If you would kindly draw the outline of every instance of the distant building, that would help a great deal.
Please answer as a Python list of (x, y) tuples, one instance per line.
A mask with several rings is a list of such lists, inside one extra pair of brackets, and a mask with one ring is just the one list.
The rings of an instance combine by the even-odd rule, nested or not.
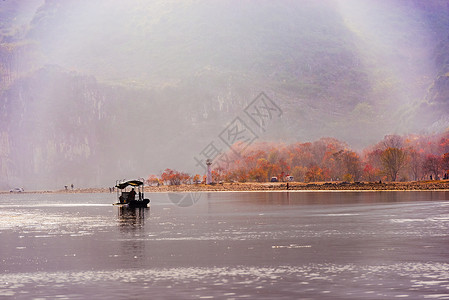
[(206, 184), (211, 184), (212, 182), (212, 176), (211, 169), (212, 161), (209, 159), (207, 159), (206, 163), (207, 167)]

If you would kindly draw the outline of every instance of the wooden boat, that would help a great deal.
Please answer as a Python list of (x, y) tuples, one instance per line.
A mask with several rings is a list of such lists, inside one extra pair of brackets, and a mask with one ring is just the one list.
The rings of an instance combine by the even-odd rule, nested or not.
[(115, 205), (126, 206), (131, 208), (135, 208), (148, 207), (150, 200), (145, 198), (144, 197), (144, 182), (143, 178), (138, 180), (117, 180), (115, 185), (117, 192), (117, 196), (118, 202), (113, 204)]

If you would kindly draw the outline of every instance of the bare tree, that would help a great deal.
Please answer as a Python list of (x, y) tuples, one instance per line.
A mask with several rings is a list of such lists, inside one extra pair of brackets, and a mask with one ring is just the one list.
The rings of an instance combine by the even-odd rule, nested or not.
[(446, 153), (442, 156), (441, 167), (442, 167), (444, 171), (448, 172), (449, 170), (449, 152), (447, 153)]
[(397, 135), (388, 135), (386, 136), (385, 136), (383, 141), (381, 142), (384, 147), (384, 149), (392, 148), (396, 148), (401, 149), (403, 146), (403, 139), (401, 136)]
[(418, 180), (421, 178), (422, 174), (422, 169), (423, 161), (424, 159), (422, 154), (413, 149), (409, 149), (409, 169), (411, 174), (413, 178), (413, 180)]
[(435, 155), (431, 154), (425, 158), (423, 165), (423, 169), (425, 173), (429, 174), (433, 174), (435, 179), (437, 179), (441, 169), (441, 158)]
[(444, 154), (443, 155), (441, 159), (441, 166), (444, 172), (445, 179), (449, 179), (448, 177), (449, 173), (449, 152), (448, 152)]
[(405, 150), (398, 148), (390, 147), (383, 151), (381, 156), (381, 160), (383, 169), (386, 175), (390, 177), (392, 181), (396, 181), (398, 176), (399, 172), (403, 169), (407, 162), (407, 154)]
[(359, 155), (355, 152), (347, 150), (343, 152), (343, 163), (346, 173), (351, 175), (355, 181), (358, 181), (362, 175), (361, 162)]

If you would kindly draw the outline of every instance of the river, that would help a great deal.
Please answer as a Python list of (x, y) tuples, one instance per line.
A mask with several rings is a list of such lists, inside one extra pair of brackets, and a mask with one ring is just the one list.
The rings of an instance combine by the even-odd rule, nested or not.
[(449, 299), (449, 192), (227, 192), (184, 194), (146, 194), (151, 200), (151, 208), (130, 210), (113, 206), (116, 194), (0, 194), (0, 298), (5, 299), (218, 299), (392, 299), (396, 298), (421, 299)]

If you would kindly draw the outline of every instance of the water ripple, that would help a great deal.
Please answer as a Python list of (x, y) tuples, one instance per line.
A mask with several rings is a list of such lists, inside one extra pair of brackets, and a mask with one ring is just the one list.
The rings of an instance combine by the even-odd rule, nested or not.
[(148, 286), (152, 291), (152, 297), (169, 298), (172, 293), (190, 298), (213, 298), (217, 297), (250, 298), (296, 297), (303, 296), (315, 299), (320, 298), (359, 299), (363, 294), (370, 299), (412, 298), (449, 299), (449, 264), (441, 263), (400, 263), (389, 265), (371, 265), (361, 266), (350, 264), (343, 265), (335, 264), (310, 264), (302, 266), (256, 267), (247, 266), (225, 267), (187, 267), (144, 269), (124, 269), (97, 271), (71, 272), (43, 272), (0, 275), (0, 296), (26, 299), (31, 295), (39, 296), (38, 290), (45, 287), (46, 295), (52, 297), (71, 290), (70, 298), (82, 298), (95, 289), (97, 298), (125, 295), (127, 290), (135, 286)]

